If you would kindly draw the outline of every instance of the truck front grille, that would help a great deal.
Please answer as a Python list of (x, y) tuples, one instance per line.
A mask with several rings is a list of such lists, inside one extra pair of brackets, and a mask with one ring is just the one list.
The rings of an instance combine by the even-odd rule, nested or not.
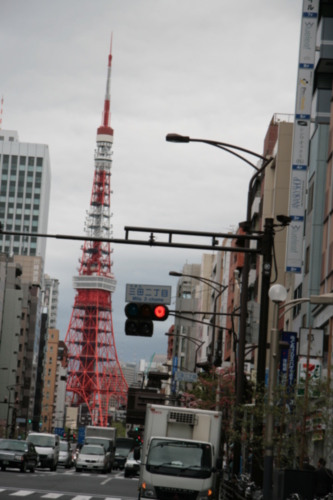
[(194, 490), (181, 489), (169, 487), (155, 487), (156, 495), (158, 500), (196, 500), (199, 492)]

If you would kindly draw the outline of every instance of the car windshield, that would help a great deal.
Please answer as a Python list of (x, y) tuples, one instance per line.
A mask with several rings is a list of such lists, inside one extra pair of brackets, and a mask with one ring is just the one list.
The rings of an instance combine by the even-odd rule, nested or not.
[(10, 440), (4, 440), (0, 442), (0, 450), (3, 449), (8, 450), (19, 451), (24, 452), (28, 450), (28, 446), (27, 443), (18, 441)]
[(27, 439), (28, 441), (33, 443), (35, 446), (44, 447), (53, 447), (55, 444), (55, 440), (53, 436), (37, 435), (29, 435)]
[(128, 449), (130, 448), (125, 448), (117, 447), (116, 450), (116, 456), (127, 456), (130, 450)]
[(105, 454), (103, 446), (85, 445), (81, 448), (80, 454), (99, 455), (103, 455)]
[(147, 460), (147, 470), (153, 473), (172, 475), (178, 475), (190, 477), (206, 478), (211, 476), (211, 446), (207, 443), (202, 443), (179, 440), (156, 439), (152, 439)]
[(97, 445), (103, 445), (105, 449), (106, 453), (109, 450), (111, 441), (103, 438), (87, 437), (85, 441), (86, 444)]
[(68, 451), (68, 443), (63, 441), (60, 441), (60, 451)]

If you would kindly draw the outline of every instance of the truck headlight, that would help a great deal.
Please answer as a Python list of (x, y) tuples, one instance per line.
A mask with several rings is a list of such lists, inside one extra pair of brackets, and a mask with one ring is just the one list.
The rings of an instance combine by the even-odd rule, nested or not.
[(49, 459), (53, 459), (53, 454), (48, 454), (47, 457)]
[(154, 486), (150, 484), (144, 482), (141, 486), (141, 497), (148, 498), (156, 498), (156, 495)]
[(200, 492), (199, 493), (197, 499), (198, 500), (212, 500), (213, 496), (213, 490), (209, 489), (205, 490), (204, 490)]
[(23, 461), (24, 459), (25, 458), (21, 455), (14, 455), (14, 459), (17, 460)]

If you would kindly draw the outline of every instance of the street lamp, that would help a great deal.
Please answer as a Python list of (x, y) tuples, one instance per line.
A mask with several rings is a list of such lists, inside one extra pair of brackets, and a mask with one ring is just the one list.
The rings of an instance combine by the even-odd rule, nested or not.
[[(273, 326), (271, 330), (271, 336), (270, 359), (268, 385), (268, 412), (266, 418), (265, 441), (264, 472), (263, 495), (263, 500), (270, 500), (272, 497), (273, 467), (274, 453), (273, 434), (274, 428), (274, 414), (273, 410), (274, 404), (274, 395), (277, 384), (277, 375), (279, 360), (279, 342), (280, 338), (279, 331), (279, 321), (290, 308), (285, 307), (290, 306), (294, 307), (296, 303), (309, 302), (312, 304), (333, 304), (333, 293), (331, 293), (299, 299), (292, 300), (285, 302), (287, 295), (287, 291), (283, 285), (275, 284), (269, 289), (269, 296), (274, 305)], [(301, 447), (301, 469), (304, 453), (304, 444)], [(302, 428), (305, 426), (306, 416), (304, 409)], [(284, 309), (283, 314), (278, 314), (282, 306)]]
[(207, 278), (194, 275), (180, 273), (174, 271), (170, 271), (169, 274), (170, 276), (183, 277), (188, 277), (199, 281), (205, 284), (213, 289), (217, 294), (214, 299), (213, 317), (212, 326), (212, 352), (210, 355), (210, 364), (212, 364), (212, 360), (214, 363), (215, 343), (216, 319), (216, 315), (217, 303), (218, 299), (222, 294), (228, 287), (220, 283), (213, 280)]
[[(273, 158), (264, 156), (247, 149), (234, 145), (218, 141), (214, 141), (202, 139), (195, 139), (177, 134), (172, 134), (166, 135), (166, 141), (180, 143), (196, 142), (203, 143), (219, 148), (237, 157), (255, 169), (255, 173), (250, 180), (248, 190), (246, 220), (242, 227), (248, 234), (251, 229), (252, 213), (251, 215), (252, 201), (252, 194), (254, 183), (271, 162)], [(257, 383), (260, 387), (264, 385), (265, 379), (266, 355), (268, 312), (268, 292), (270, 284), (271, 270), (271, 244), (271, 240), (263, 258), (263, 267), (261, 292), (260, 307), (259, 340), (257, 370)], [(250, 268), (250, 256), (245, 251), (244, 256), (244, 263), (242, 271), (241, 314), (239, 330), (238, 359), (236, 401), (236, 408), (240, 408), (244, 399), (244, 385), (243, 381), (245, 358), (247, 310), (248, 294), (248, 280)], [(234, 445), (234, 462), (233, 460), (234, 473), (238, 473), (240, 466), (241, 447), (240, 442), (236, 441)], [(241, 151), (263, 161), (259, 168), (254, 164), (235, 151)], [(271, 231), (271, 239), (272, 241), (273, 219), (266, 219), (268, 232)], [(235, 425), (240, 431), (240, 415), (236, 416), (235, 421)], [(249, 242), (245, 240), (245, 248), (249, 248)]]

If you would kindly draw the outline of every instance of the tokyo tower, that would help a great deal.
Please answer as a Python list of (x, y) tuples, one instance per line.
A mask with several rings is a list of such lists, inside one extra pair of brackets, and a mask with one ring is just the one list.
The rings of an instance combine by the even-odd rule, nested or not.
[[(73, 309), (65, 341), (68, 348), (68, 372), (66, 394), (67, 405), (77, 407), (84, 404), (88, 407), (93, 425), (107, 426), (108, 407), (126, 404), (128, 387), (120, 366), (116, 350), (112, 319), (112, 295), (116, 287), (116, 281), (111, 271), (112, 264), (110, 242), (84, 241), (78, 276), (73, 277), (73, 287), (76, 291)], [(113, 131), (110, 125), (110, 90), (112, 51), (112, 40), (108, 63), (106, 91), (101, 125), (97, 131), (97, 142), (94, 159), (94, 174), (91, 198), (85, 224), (86, 237), (101, 238), (110, 238), (111, 218), (110, 206), (111, 198), (111, 178)]]

